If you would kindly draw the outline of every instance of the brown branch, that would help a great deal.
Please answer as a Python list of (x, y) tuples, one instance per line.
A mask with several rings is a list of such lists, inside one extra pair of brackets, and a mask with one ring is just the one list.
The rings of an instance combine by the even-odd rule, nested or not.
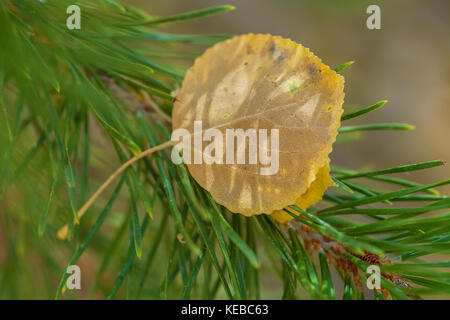
[[(305, 248), (309, 255), (312, 257), (321, 250), (324, 252), (327, 261), (330, 266), (334, 264), (339, 271), (345, 276), (349, 276), (352, 278), (356, 288), (359, 292), (363, 292), (363, 284), (359, 275), (358, 266), (347, 259), (344, 255), (344, 253), (349, 253), (367, 263), (380, 266), (392, 264), (391, 260), (386, 258), (382, 259), (379, 255), (366, 251), (364, 255), (359, 255), (347, 248), (341, 243), (327, 236), (319, 234), (313, 229), (293, 219), (292, 221), (288, 222), (287, 226), (293, 228), (302, 241)], [(382, 272), (382, 276), (395, 285), (406, 288), (412, 288), (410, 283), (398, 276), (390, 273)], [(390, 293), (385, 289), (381, 288), (381, 292), (387, 300), (391, 298)], [(417, 298), (419, 296), (406, 294), (412, 298)]]

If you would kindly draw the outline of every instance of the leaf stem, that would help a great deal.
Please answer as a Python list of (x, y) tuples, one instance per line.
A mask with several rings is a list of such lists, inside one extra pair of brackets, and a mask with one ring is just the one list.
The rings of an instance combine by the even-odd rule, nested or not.
[[(169, 147), (176, 143), (173, 141), (167, 141), (159, 145), (148, 149), (143, 151), (132, 158), (123, 164), (112, 174), (109, 177), (96, 191), (82, 207), (77, 214), (79, 220), (103, 191), (107, 188), (110, 183), (126, 169), (131, 165), (141, 159), (155, 152)], [(60, 239), (66, 239), (68, 232), (68, 225), (66, 225), (60, 229), (57, 234)]]

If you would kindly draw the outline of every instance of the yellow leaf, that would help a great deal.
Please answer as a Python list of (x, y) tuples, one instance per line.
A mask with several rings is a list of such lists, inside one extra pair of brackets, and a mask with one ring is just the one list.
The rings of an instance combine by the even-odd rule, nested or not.
[[(270, 214), (296, 202), (304, 194), (307, 202), (317, 198), (308, 192), (314, 181), (319, 181), (319, 168), (328, 167), (330, 151), (336, 138), (342, 112), (344, 80), (342, 76), (333, 71), (308, 49), (290, 40), (270, 35), (259, 35), (250, 34), (233, 37), (210, 48), (196, 60), (194, 66), (187, 72), (174, 106), (172, 117), (173, 130), (184, 129), (191, 135), (190, 150), (182, 155), (193, 178), (204, 188), (210, 192), (215, 201), (223, 205), (231, 211), (249, 216), (257, 214)], [(279, 134), (279, 159), (276, 173), (269, 175), (261, 175), (262, 169), (268, 166), (262, 163), (226, 163), (225, 156), (223, 163), (196, 163), (187, 160), (194, 158), (196, 153), (204, 154), (206, 150), (195, 146), (195, 121), (201, 121), (203, 130), (215, 128), (225, 137), (227, 130), (265, 129), (272, 134), (274, 128)], [(276, 151), (272, 150), (269, 155), (275, 155)], [(237, 143), (233, 148), (237, 154)], [(327, 184), (325, 179), (319, 186)], [(246, 141), (247, 151), (250, 145)]]
[[(295, 202), (296, 205), (303, 210), (305, 210), (309, 207), (313, 205), (322, 199), (324, 193), (329, 186), (334, 185), (329, 173), (330, 171), (329, 165), (326, 165), (319, 170), (315, 179), (305, 193), (298, 198)], [(272, 213), (272, 217), (279, 223), (284, 223), (294, 218), (287, 213), (281, 210), (277, 210)], [(294, 210), (289, 211), (298, 215), (298, 212)]]

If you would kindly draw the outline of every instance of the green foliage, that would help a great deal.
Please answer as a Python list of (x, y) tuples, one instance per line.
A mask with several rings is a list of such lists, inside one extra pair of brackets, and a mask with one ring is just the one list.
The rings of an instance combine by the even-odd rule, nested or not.
[[(179, 87), (186, 69), (200, 50), (192, 45), (210, 45), (228, 38), (222, 35), (183, 35), (163, 33), (157, 30), (159, 24), (205, 16), (231, 10), (232, 6), (219, 6), (168, 17), (155, 17), (112, 0), (76, 1), (82, 8), (82, 30), (68, 30), (65, 25), (67, 6), (73, 4), (73, 0), (7, 0), (0, 2), (0, 108), (0, 298), (129, 298), (174, 299), (205, 298), (359, 299), (365, 295), (358, 289), (358, 281), (365, 281), (367, 263), (361, 256), (370, 253), (393, 262), (381, 266), (383, 273), (382, 287), (395, 299), (450, 293), (450, 278), (448, 257), (450, 249), (450, 203), (448, 197), (440, 195), (434, 188), (450, 183), (450, 179), (424, 185), (390, 175), (442, 166), (442, 161), (432, 161), (373, 171), (360, 171), (332, 166), (332, 172), (336, 187), (329, 189), (320, 203), (306, 212), (295, 206), (290, 207), (298, 213), (290, 225), (279, 227), (269, 215), (247, 217), (232, 214), (216, 203), (190, 176), (185, 166), (175, 166), (164, 149), (126, 169), (113, 190), (108, 189), (78, 223), (76, 212), (110, 172), (140, 151), (167, 141), (170, 134), (170, 124), (153, 112), (149, 112), (142, 91), (147, 92), (161, 111), (170, 116), (172, 105), (172, 91)], [(317, 235), (345, 249), (339, 257), (331, 259), (324, 250), (313, 251), (295, 227), (305, 226)], [(83, 292), (65, 291), (67, 265), (78, 264), (82, 268)], [(376, 124), (361, 126), (342, 126), (340, 137), (355, 131), (389, 129), (409, 130), (412, 126), (403, 124)], [(363, 115), (384, 105), (386, 100), (343, 116), (343, 121)], [(69, 239), (64, 241), (56, 237), (57, 231), (67, 223)], [(356, 268), (358, 277), (335, 265), (343, 261)], [(271, 291), (264, 278), (282, 285), (283, 290)], [(346, 63), (335, 69), (341, 71), (352, 63)], [(374, 298), (386, 298), (379, 291)]]

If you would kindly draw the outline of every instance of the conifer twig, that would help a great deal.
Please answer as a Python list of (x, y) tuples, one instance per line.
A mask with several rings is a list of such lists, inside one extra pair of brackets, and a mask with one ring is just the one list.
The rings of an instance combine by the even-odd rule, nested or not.
[(167, 122), (172, 123), (172, 120), (170, 116), (169, 116), (161, 110), (157, 104), (155, 103), (147, 92), (143, 90), (140, 91), (145, 100), (156, 113), (158, 115)]

